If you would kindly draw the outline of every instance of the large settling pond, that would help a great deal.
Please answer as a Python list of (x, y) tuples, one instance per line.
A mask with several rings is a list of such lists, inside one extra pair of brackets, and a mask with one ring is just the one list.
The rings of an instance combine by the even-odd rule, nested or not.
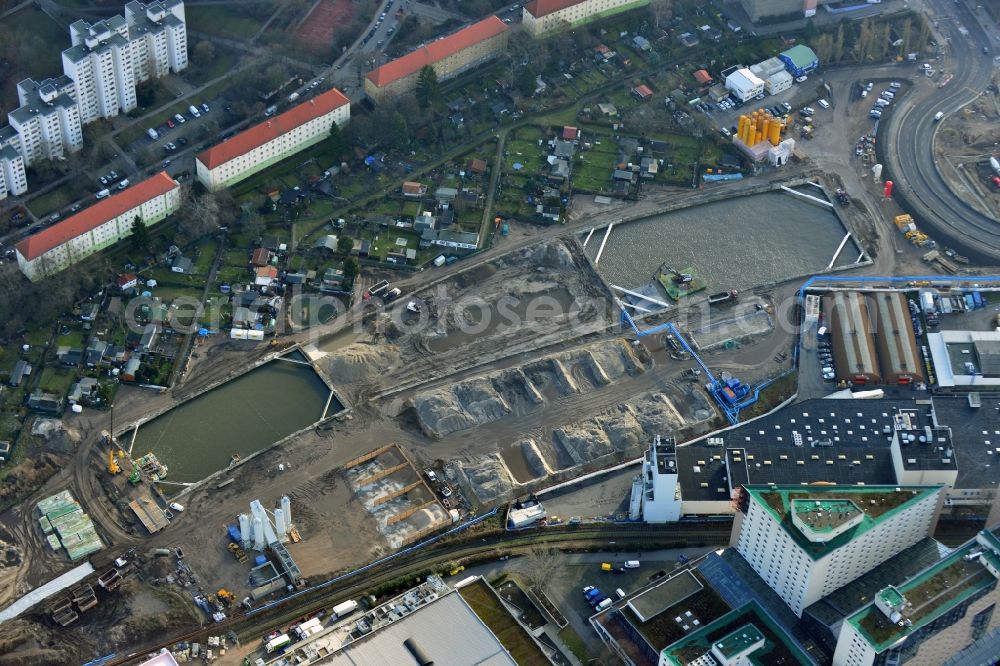
[[(132, 454), (137, 457), (151, 451), (169, 468), (168, 481), (195, 482), (229, 465), (233, 454), (247, 456), (320, 419), (330, 394), (325, 384), (310, 366), (283, 360), (275, 360), (177, 407), (139, 427)], [(333, 414), (343, 407), (334, 397), (327, 414)], [(121, 441), (128, 442), (132, 434), (126, 434)]]
[[(707, 285), (707, 293), (731, 289), (744, 289), (825, 270), (847, 231), (832, 211), (782, 191), (735, 198), (675, 211), (614, 227), (597, 268), (611, 284), (631, 288), (648, 284), (664, 261), (678, 271), (691, 267)], [(835, 265), (851, 264), (859, 258), (859, 249), (849, 240)], [(604, 235), (604, 228), (596, 230), (585, 248), (591, 260), (596, 256)], [(816, 188), (802, 188), (806, 193), (823, 197)]]

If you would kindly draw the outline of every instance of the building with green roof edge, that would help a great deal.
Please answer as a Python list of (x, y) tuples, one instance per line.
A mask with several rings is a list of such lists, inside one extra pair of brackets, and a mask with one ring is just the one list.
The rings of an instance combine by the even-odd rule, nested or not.
[(778, 55), (779, 59), (784, 63), (786, 68), (793, 76), (798, 77), (806, 75), (816, 69), (819, 65), (818, 58), (814, 51), (810, 48), (802, 44), (798, 44)]
[(661, 650), (658, 666), (718, 665), (723, 666), (786, 666), (809, 665), (814, 664), (778, 624), (774, 622), (756, 601), (752, 601), (735, 609)]
[(944, 663), (981, 663), (962, 660), (962, 652), (974, 648), (978, 654), (989, 653), (1000, 656), (1000, 615), (994, 612), (1000, 598), (997, 584), (1000, 573), (996, 565), (1000, 556), (1000, 540), (990, 531), (982, 531), (977, 536), (942, 559), (906, 580), (880, 590), (873, 602), (846, 619), (840, 632), (833, 660), (833, 666), (870, 666), (904, 662), (911, 666), (938, 666)]
[(754, 485), (748, 485), (738, 493), (740, 509), (734, 522), (732, 542), (740, 554), (799, 618), (806, 607), (861, 576), (888, 559), (933, 533), (943, 498), (944, 486)]

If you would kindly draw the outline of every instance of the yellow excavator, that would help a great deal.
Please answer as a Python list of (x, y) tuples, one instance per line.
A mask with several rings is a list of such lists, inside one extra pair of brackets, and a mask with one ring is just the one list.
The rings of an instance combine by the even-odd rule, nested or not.
[(109, 448), (108, 455), (108, 472), (113, 475), (118, 474), (122, 471), (120, 466), (118, 462), (118, 459), (115, 455), (115, 451), (113, 448)]

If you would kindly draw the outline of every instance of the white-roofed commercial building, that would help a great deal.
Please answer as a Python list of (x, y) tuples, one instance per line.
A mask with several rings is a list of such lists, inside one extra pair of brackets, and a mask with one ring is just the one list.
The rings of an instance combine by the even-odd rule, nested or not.
[(741, 68), (736, 70), (727, 76), (725, 82), (725, 87), (736, 97), (741, 101), (745, 102), (756, 97), (764, 92), (765, 82), (757, 76), (748, 68)]

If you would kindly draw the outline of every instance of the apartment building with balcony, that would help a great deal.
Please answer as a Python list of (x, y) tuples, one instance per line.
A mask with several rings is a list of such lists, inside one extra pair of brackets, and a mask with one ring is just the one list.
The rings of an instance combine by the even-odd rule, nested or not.
[(27, 189), (27, 185), (24, 166), (24, 161), (20, 154), (12, 146), (1, 146), (0, 151), (0, 201), (8, 196), (14, 196), (24, 193)]
[(210, 191), (216, 191), (236, 183), (328, 137), (333, 125), (343, 126), (350, 120), (350, 100), (337, 89), (331, 89), (286, 111), (199, 153), (196, 157), (196, 172), (198, 180)]
[(135, 84), (183, 70), (188, 64), (184, 6), (182, 0), (163, 0), (144, 4), (136, 0), (125, 5), (125, 15), (114, 16), (91, 24), (81, 19), (70, 25), (71, 47), (62, 53), (64, 73), (76, 83), (75, 98), (80, 106), (82, 123), (86, 124), (100, 118), (109, 118), (137, 107)]
[(18, 95), (21, 106), (8, 114), (10, 127), (17, 136), (16, 142), (11, 136), (9, 131), (0, 134), (6, 144), (14, 147), (20, 153), (26, 167), (39, 160), (62, 158), (81, 149), (83, 141), (79, 107), (67, 92), (74, 86), (65, 76), (38, 82), (28, 78), (17, 85)]
[(522, 25), (533, 38), (539, 38), (604, 17), (647, 5), (650, 0), (531, 0), (522, 7)]
[(66, 219), (25, 238), (15, 246), (19, 268), (30, 280), (35, 281), (56, 273), (106, 248), (131, 235), (134, 222), (138, 218), (148, 227), (161, 221), (178, 208), (180, 201), (180, 186), (165, 172), (161, 172), (99, 202)]
[(368, 73), (365, 79), (365, 92), (375, 103), (411, 92), (415, 89), (420, 71), (426, 66), (432, 66), (439, 80), (452, 78), (497, 56), (506, 48), (510, 27), (494, 15), (485, 19), (445, 37), (429, 43)]

